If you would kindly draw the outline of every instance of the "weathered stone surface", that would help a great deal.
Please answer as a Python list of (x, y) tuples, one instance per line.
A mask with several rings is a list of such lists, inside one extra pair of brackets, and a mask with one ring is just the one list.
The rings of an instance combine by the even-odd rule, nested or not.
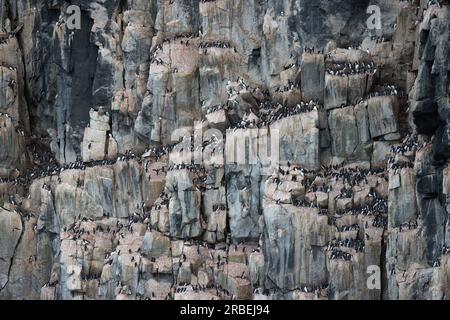
[(259, 182), (260, 178), (258, 167), (250, 165), (235, 165), (237, 166), (226, 165), (227, 183), (227, 194), (228, 216), (228, 222), (230, 227), (231, 235), (234, 241), (238, 242), (244, 240), (259, 239), (259, 218), (260, 212)]
[(154, 257), (158, 257), (164, 255), (168, 255), (170, 247), (171, 247), (171, 243), (169, 238), (155, 232), (147, 232), (143, 239), (143, 243), (141, 251), (149, 256)]
[(169, 215), (170, 233), (172, 237), (189, 238), (194, 238), (199, 236), (202, 232), (200, 221), (201, 199), (201, 192), (195, 188), (192, 182), (192, 178), (188, 171), (173, 171), (168, 174), (166, 182), (166, 189), (169, 196)]
[(0, 177), (9, 177), (11, 172), (12, 171), (17, 168), (20, 169), (26, 164), (25, 143), (23, 135), (16, 129), (14, 124), (12, 118), (6, 115), (0, 115)]
[[(406, 222), (416, 219), (417, 215), (418, 215), (416, 201), (416, 180), (413, 169), (401, 169), (398, 173), (393, 175), (392, 179), (399, 179), (399, 183), (391, 186), (395, 189), (390, 189), (389, 196), (389, 217), (390, 215), (389, 224), (393, 227), (397, 227)], [(391, 179), (391, 172), (390, 179)]]
[(365, 103), (360, 103), (355, 106), (354, 109), (359, 136), (359, 140), (361, 143), (365, 143), (369, 142), (371, 138), (370, 133), (369, 122), (367, 108), (367, 104)]
[(105, 156), (106, 146), (106, 131), (102, 131), (88, 128), (86, 128), (84, 134), (82, 149), (83, 151), (82, 155), (83, 157), (83, 161), (87, 162), (91, 160), (103, 160)]
[(312, 100), (317, 101), (320, 103), (324, 103), (325, 73), (324, 56), (320, 54), (308, 54), (304, 53), (302, 57), (301, 64), (301, 87), (303, 98), (306, 101)]
[(0, 262), (1, 269), (0, 276), (0, 289), (2, 290), (9, 284), (11, 272), (11, 264), (13, 261), (16, 253), (16, 249), (19, 241), (22, 235), (23, 228), (20, 216), (18, 213), (0, 208), (0, 240), (1, 238), (0, 257), (1, 257)]
[[(327, 271), (324, 263), (326, 259), (324, 253), (317, 248), (323, 246), (330, 240), (331, 234), (331, 230), (327, 224), (327, 220), (325, 216), (317, 220), (317, 214), (318, 210), (312, 209), (301, 209), (288, 205), (278, 206), (277, 204), (264, 208), (264, 218), (266, 226), (265, 237), (266, 245), (265, 250), (267, 277), (271, 281), (277, 286), (292, 289), (302, 284), (317, 285), (327, 280)], [(287, 262), (289, 261), (296, 261), (292, 264)]]
[(280, 143), (279, 147), (280, 163), (284, 164), (288, 162), (299, 165), (305, 168), (313, 170), (318, 168), (320, 166), (319, 149), (319, 118), (317, 110), (312, 112), (298, 115), (281, 120), (277, 122), (270, 127), (270, 130), (277, 130)]
[[(91, 160), (103, 160), (106, 156), (111, 157), (114, 153), (117, 154), (117, 143), (110, 137), (107, 138), (107, 132), (111, 130), (109, 123), (110, 119), (109, 115), (102, 113), (90, 109), (89, 117), (90, 115), (90, 127), (85, 128), (82, 146), (82, 157), (84, 162), (88, 162)], [(112, 150), (108, 150), (110, 146)]]
[(398, 106), (397, 101), (395, 97), (376, 97), (368, 100), (368, 112), (371, 136), (374, 138), (382, 136), (387, 134), (394, 133), (398, 131), (397, 117), (398, 117)]
[(362, 98), (366, 95), (368, 88), (369, 90), (367, 81), (368, 77), (366, 74), (354, 74), (348, 76), (348, 90), (347, 103), (352, 104), (356, 104), (358, 99)]
[[(81, 29), (71, 31), (66, 1), (0, 1), (0, 299), (133, 300), (289, 299), (300, 300), (345, 299), (448, 299), (450, 295), (450, 233), (448, 99), (448, 59), (449, 9), (445, 3), (374, 0), (382, 13), (382, 35), (367, 28), (367, 5), (359, 0), (211, 1), (164, 0), (108, 1), (75, 1), (81, 10)], [(200, 129), (224, 137), (223, 147), (206, 140), (182, 146), (179, 140)], [(243, 143), (237, 146), (244, 158), (229, 160), (234, 137), (243, 142), (250, 131), (250, 154)], [(367, 285), (369, 270), (381, 269), (381, 287), (371, 290)], [(268, 167), (266, 156), (276, 147), (280, 158)], [(202, 163), (211, 147), (225, 151)], [(276, 136), (274, 145), (263, 139)], [(201, 156), (191, 163), (193, 153)], [(335, 69), (345, 69), (338, 77)]]
[(229, 124), (225, 110), (221, 110), (217, 111), (210, 114), (206, 115), (206, 118), (208, 122), (208, 125), (212, 128), (216, 128), (220, 130), (223, 130), (227, 128)]
[(393, 144), (388, 142), (382, 141), (375, 141), (373, 144), (373, 150), (371, 162), (371, 165), (376, 168), (381, 168), (385, 167), (388, 160), (388, 156), (390, 153)]
[(349, 87), (349, 81), (347, 77), (334, 76), (327, 74), (325, 76), (325, 90), (324, 94), (325, 98), (324, 107), (328, 110), (340, 107), (347, 104), (347, 100)]
[(206, 224), (207, 222), (206, 230), (204, 234), (204, 239), (210, 243), (214, 243), (224, 241), (226, 236), (227, 218), (227, 214), (226, 193), (225, 188), (222, 187), (218, 189), (207, 190), (204, 195), (203, 204), (203, 213), (206, 217)]
[(332, 150), (333, 154), (342, 157), (351, 156), (356, 148), (358, 144), (359, 140), (357, 128), (356, 123), (356, 119), (352, 107), (348, 107), (337, 110), (330, 111), (329, 118), (329, 124), (331, 133), (332, 141)]
[(20, 120), (19, 115), (18, 78), (17, 71), (11, 70), (8, 68), (0, 66), (0, 88), (3, 88), (0, 91), (0, 112), (10, 115), (13, 119)]

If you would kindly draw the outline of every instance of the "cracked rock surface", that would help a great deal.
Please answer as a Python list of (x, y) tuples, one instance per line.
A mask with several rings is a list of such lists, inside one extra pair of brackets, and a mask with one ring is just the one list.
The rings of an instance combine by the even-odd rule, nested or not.
[[(0, 299), (129, 300), (293, 299), (298, 300), (333, 299), (448, 299), (450, 295), (450, 138), (449, 134), (450, 10), (449, 1), (401, 0), (105, 0), (0, 0)], [(380, 6), (382, 30), (370, 30), (366, 26), (368, 5)], [(80, 28), (72, 29), (70, 5), (78, 6)]]

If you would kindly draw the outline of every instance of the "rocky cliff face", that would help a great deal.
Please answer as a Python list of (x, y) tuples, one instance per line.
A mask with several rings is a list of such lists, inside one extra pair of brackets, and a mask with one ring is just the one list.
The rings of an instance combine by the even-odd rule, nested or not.
[[(0, 0), (0, 299), (447, 299), (450, 295), (450, 146), (449, 141), (450, 7), (448, 1), (326, 0), (92, 0), (88, 1)], [(368, 5), (377, 5), (381, 14), (381, 30), (371, 30), (366, 26)]]

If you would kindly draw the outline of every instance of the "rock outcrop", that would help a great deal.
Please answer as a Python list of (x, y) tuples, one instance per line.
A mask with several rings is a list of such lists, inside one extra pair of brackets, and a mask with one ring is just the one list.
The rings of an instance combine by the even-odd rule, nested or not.
[[(192, 300), (237, 299), (351, 300), (356, 299), (448, 299), (450, 295), (450, 231), (449, 60), (450, 8), (447, 1), (286, 0), (282, 1), (196, 0), (80, 1), (0, 0), (0, 299)], [(367, 6), (376, 4), (383, 14), (381, 30), (369, 29)]]

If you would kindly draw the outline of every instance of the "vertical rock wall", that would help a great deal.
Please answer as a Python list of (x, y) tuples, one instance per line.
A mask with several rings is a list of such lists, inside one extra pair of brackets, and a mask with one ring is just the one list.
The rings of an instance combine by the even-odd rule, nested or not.
[[(162, 0), (58, 1), (0, 0), (0, 299), (300, 299), (448, 299), (450, 287), (449, 149), (448, 124), (450, 8), (447, 1), (273, 0)], [(382, 30), (367, 30), (368, 5), (378, 5), (382, 15)], [(72, 4), (80, 8), (80, 29), (72, 28)], [(276, 163), (267, 162), (269, 154), (278, 156)]]

